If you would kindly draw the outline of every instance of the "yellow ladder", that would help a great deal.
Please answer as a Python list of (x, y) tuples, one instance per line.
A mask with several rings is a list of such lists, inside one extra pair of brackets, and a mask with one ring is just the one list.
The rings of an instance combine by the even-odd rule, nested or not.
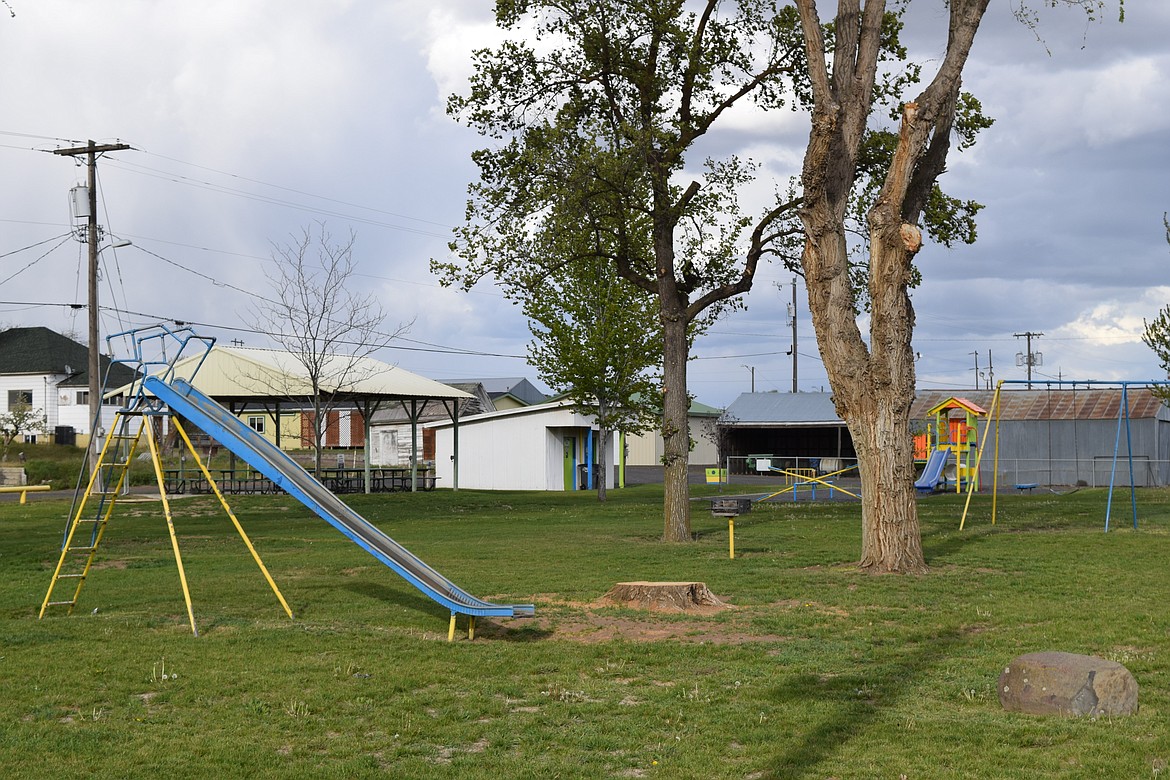
[[(65, 606), (72, 613), (90, 570), (119, 494), (126, 485), (126, 477), (146, 421), (145, 417), (120, 412), (116, 415), (111, 434), (107, 437), (97, 461), (91, 472), (88, 484), (70, 524), (53, 577), (40, 610), (39, 617), (43, 617), (48, 607)], [(67, 599), (52, 600), (54, 591), (64, 580), (74, 585), (72, 595)], [(97, 498), (96, 506), (87, 514), (92, 496)], [(131, 433), (136, 419), (138, 429)]]

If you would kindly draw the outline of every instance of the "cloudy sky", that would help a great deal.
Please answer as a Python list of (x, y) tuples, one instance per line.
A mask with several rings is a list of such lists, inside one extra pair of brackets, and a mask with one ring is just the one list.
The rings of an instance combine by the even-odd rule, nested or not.
[[(468, 294), (441, 288), (427, 270), (430, 258), (446, 258), (449, 233), (462, 217), (467, 185), (476, 174), (468, 154), (485, 142), (444, 115), (445, 97), (466, 85), (471, 49), (498, 41), (488, 0), (210, 0), (196, 4), (146, 0), (7, 0), (16, 16), (0, 11), (0, 325), (40, 325), (84, 335), (87, 315), (67, 305), (85, 301), (84, 249), (70, 234), (69, 189), (84, 180), (85, 168), (50, 150), (94, 141), (128, 143), (135, 149), (105, 156), (99, 164), (100, 223), (132, 246), (103, 251), (102, 306), (104, 333), (175, 318), (222, 340), (268, 346), (248, 329), (250, 295), (269, 293), (264, 267), (277, 244), (320, 220), (336, 235), (357, 234), (358, 285), (376, 295), (389, 313), (387, 328), (411, 322), (409, 333), (380, 357), (437, 380), (537, 375), (524, 359), (529, 332), (517, 309), (488, 284)], [(915, 293), (919, 385), (926, 388), (972, 388), (991, 358), (995, 379), (1023, 379), (1015, 355), (1026, 347), (1013, 333), (1043, 333), (1032, 345), (1044, 357), (1035, 378), (1138, 380), (1158, 378), (1158, 365), (1140, 339), (1142, 322), (1170, 302), (1170, 256), (1161, 219), (1170, 203), (1170, 2), (1128, 0), (1124, 25), (1112, 15), (1091, 26), (1075, 13), (1045, 12), (1038, 36), (1012, 19), (1008, 3), (992, 3), (964, 81), (996, 122), (972, 152), (952, 156), (943, 184), (949, 193), (984, 203), (977, 245), (952, 249), (929, 245), (918, 255), (925, 282)], [(731, 315), (696, 344), (690, 388), (702, 402), (723, 407), (754, 382), (757, 390), (791, 390), (790, 273), (771, 266), (759, 273), (746, 310)], [(798, 171), (807, 128), (800, 117), (741, 112), (717, 143), (760, 162), (762, 193)], [(928, 70), (943, 52), (945, 18), (941, 2), (913, 4), (906, 37)], [(798, 290), (799, 389), (827, 389), (801, 286)]]

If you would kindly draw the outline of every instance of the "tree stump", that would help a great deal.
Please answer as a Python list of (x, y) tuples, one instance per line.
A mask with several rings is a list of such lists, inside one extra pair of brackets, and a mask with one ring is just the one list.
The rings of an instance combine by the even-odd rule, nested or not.
[(726, 605), (708, 589), (704, 582), (651, 582), (641, 581), (617, 583), (603, 596), (602, 601), (609, 605), (654, 611), (677, 612), (718, 609)]

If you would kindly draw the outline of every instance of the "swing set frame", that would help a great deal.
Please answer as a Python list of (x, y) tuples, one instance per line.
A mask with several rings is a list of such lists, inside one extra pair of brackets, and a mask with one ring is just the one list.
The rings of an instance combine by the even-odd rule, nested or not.
[[(1081, 380), (1043, 380), (1050, 390), (1052, 385), (1120, 388), (1121, 400), (1118, 411), (1117, 426), (1110, 472), (1110, 478), (1103, 530), (1109, 532), (1120, 450), (1122, 428), (1124, 427), (1126, 439), (1126, 460), (1128, 464), (1131, 511), (1133, 528), (1138, 529), (1138, 518), (1136, 498), (1129, 397), (1128, 392), (1130, 387), (1142, 388), (1170, 386), (1170, 381), (1160, 380), (1135, 381)], [(1000, 380), (997, 384), (991, 407), (986, 418), (975, 464), (975, 473), (979, 472), (987, 444), (993, 437), (988, 435), (994, 425), (994, 447), (991, 524), (996, 524), (999, 486), (999, 450), (1001, 407), (1001, 395), (1004, 385), (1039, 384), (1025, 380)], [(969, 483), (959, 528), (963, 531), (976, 487), (976, 479)]]

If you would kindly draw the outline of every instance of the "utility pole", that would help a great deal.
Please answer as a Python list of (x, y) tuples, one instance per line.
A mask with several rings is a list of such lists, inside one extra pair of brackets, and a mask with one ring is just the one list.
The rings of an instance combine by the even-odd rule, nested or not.
[(755, 367), (744, 364), (743, 363), (742, 367), (746, 368), (750, 371), (751, 377), (751, 391), (754, 395), (755, 391), (755, 377), (754, 379), (755, 371)]
[(980, 389), (979, 378), (980, 377), (979, 370), (979, 351), (975, 351), (971, 353), (974, 357), (974, 365), (975, 387), (976, 390)]
[(989, 347), (988, 356), (988, 385), (987, 389), (990, 390), (994, 388), (994, 372), (992, 358), (992, 351)]
[(1032, 352), (1031, 343), (1033, 337), (1037, 338), (1043, 336), (1042, 332), (1028, 332), (1012, 334), (1017, 338), (1026, 337), (1026, 343), (1027, 353), (1016, 353), (1016, 366), (1027, 366), (1027, 389), (1032, 390), (1032, 370), (1033, 366), (1043, 365), (1043, 355), (1039, 352)]
[(88, 169), (88, 190), (89, 209), (87, 229), (88, 247), (88, 368), (90, 417), (92, 426), (90, 433), (91, 469), (96, 462), (99, 451), (97, 447), (101, 425), (101, 401), (99, 310), (98, 305), (98, 244), (100, 239), (97, 215), (96, 164), (97, 154), (132, 149), (128, 144), (109, 144), (97, 145), (93, 140), (89, 140), (87, 146), (53, 150), (53, 154), (75, 157), (85, 155)]
[[(797, 325), (798, 321), (797, 314), (797, 277), (794, 277), (792, 283), (792, 301), (787, 307), (787, 317), (792, 333), (792, 348), (786, 353), (792, 356), (792, 393), (798, 393), (798, 338)], [(779, 282), (774, 282), (778, 290), (782, 290), (784, 285)]]

